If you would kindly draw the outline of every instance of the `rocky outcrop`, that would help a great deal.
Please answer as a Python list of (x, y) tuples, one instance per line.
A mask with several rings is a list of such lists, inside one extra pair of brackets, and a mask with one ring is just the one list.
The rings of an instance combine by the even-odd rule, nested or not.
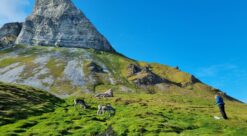
[(75, 7), (71, 0), (36, 0), (34, 9), (32, 14), (28, 17), (24, 23), (20, 34), (17, 39), (16, 44), (35, 45), (47, 46), (68, 47), (88, 48), (92, 48), (98, 50), (113, 52), (115, 51), (105, 37), (98, 32), (97, 30), (81, 11)]
[(3, 26), (0, 30), (0, 49), (3, 48), (8, 47), (14, 45), (15, 42), (20, 32), (22, 27), (22, 23), (15, 22), (17, 23), (8, 23)]
[(157, 75), (153, 73), (150, 69), (150, 67), (146, 66), (148, 67), (142, 67), (135, 64), (129, 64), (127, 67), (127, 76), (130, 81), (139, 86), (146, 85), (153, 85), (161, 83), (167, 83), (168, 81), (164, 79), (163, 79)]
[(102, 67), (97, 64), (93, 62), (89, 62), (87, 65), (87, 66), (90, 71), (91, 72), (100, 73), (104, 73), (104, 71)]
[(3, 26), (0, 30), (0, 38), (7, 36), (14, 35), (14, 36), (18, 36), (20, 32), (22, 27), (22, 23), (14, 22), (16, 23), (8, 23), (4, 25)]
[(129, 77), (139, 72), (141, 72), (142, 69), (138, 66), (134, 64), (131, 64), (127, 66), (127, 76)]
[(163, 79), (155, 74), (151, 72), (141, 72), (137, 74), (132, 78), (132, 83), (133, 81), (136, 85), (140, 86), (145, 85), (153, 85), (161, 83), (165, 83), (166, 81), (167, 80)]

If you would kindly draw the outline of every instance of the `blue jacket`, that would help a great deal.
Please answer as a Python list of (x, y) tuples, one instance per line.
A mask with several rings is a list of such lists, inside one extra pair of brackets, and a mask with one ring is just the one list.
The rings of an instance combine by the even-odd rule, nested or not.
[(219, 105), (224, 105), (224, 101), (222, 97), (218, 96), (216, 98), (216, 104)]

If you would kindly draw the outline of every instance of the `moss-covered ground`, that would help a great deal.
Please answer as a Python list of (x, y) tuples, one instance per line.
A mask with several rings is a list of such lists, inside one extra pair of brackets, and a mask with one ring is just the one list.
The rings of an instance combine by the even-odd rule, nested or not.
[[(1, 105), (11, 105), (16, 104), (9, 101), (16, 101), (18, 106), (15, 108), (11, 107), (14, 113), (26, 116), (9, 116), (8, 118), (14, 119), (6, 122), (0, 126), (0, 135), (21, 135), (32, 136), (30, 135), (45, 136), (52, 135), (57, 136), (72, 135), (79, 136), (102, 135), (107, 133), (113, 135), (128, 135), (132, 136), (147, 135), (153, 136), (180, 135), (191, 136), (195, 135), (202, 136), (200, 135), (235, 136), (242, 136), (247, 135), (247, 106), (238, 102), (226, 101), (226, 110), (230, 120), (215, 120), (214, 116), (220, 116), (217, 106), (215, 105), (213, 97), (205, 97), (199, 92), (188, 91), (182, 92), (171, 89), (165, 92), (156, 92), (155, 94), (139, 93), (131, 93), (115, 91), (115, 97), (106, 99), (100, 99), (94, 98), (92, 94), (79, 94), (75, 97), (79, 98), (83, 98), (90, 107), (89, 109), (82, 109), (80, 106), (74, 107), (73, 102), (74, 97), (66, 98), (64, 102), (48, 94), (33, 90), (32, 88), (24, 87), (7, 86), (2, 84), (1, 87), (1, 98), (5, 94), (7, 95), (1, 99)], [(111, 117), (110, 114), (100, 115), (96, 114), (98, 105), (110, 103), (116, 110), (116, 114)], [(18, 90), (18, 95), (14, 92), (10, 92), (9, 90)], [(1, 114), (1, 120), (6, 117)], [(97, 87), (100, 89), (106, 89), (103, 87)], [(21, 109), (25, 109), (26, 110), (18, 111)]]

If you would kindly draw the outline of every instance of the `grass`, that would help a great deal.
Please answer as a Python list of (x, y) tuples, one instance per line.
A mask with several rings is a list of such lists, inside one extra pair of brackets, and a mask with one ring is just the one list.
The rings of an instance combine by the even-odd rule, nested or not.
[(62, 77), (65, 66), (65, 64), (62, 60), (58, 60), (53, 58), (51, 59), (50, 59), (46, 65), (46, 67), (50, 70), (51, 74), (55, 77)]
[(55, 97), (50, 94), (44, 92), (36, 89), (24, 86), (8, 85), (0, 82), (0, 125), (4, 125), (7, 124), (12, 123), (20, 119), (24, 119), (29, 117), (30, 116), (39, 115), (45, 112), (50, 112), (54, 110), (56, 105), (52, 104), (54, 103), (58, 103), (62, 101)]
[[(224, 120), (214, 120), (213, 116), (220, 116), (217, 106), (215, 106), (213, 97), (202, 99), (200, 95), (193, 94), (193, 92), (188, 92), (188, 95), (182, 95), (179, 91), (165, 92), (158, 92), (154, 94), (138, 93), (127, 93), (115, 91), (115, 97), (110, 99), (96, 99), (90, 94), (83, 94), (77, 95), (77, 97), (84, 98), (87, 104), (88, 104), (92, 107), (86, 110), (82, 109), (78, 106), (76, 109), (73, 105), (73, 97), (67, 99), (56, 107), (54, 111), (45, 112), (44, 114), (34, 115), (30, 114), (26, 119), (17, 118), (15, 122), (0, 126), (0, 133), (6, 135), (75, 135), (98, 135), (106, 133), (111, 133), (115, 135), (129, 135), (133, 136), (146, 135), (158, 136), (167, 135), (217, 135), (221, 136), (228, 135), (247, 135), (247, 129), (247, 106), (237, 102), (226, 101), (226, 109), (230, 119), (226, 121)], [(96, 114), (98, 104), (105, 104), (110, 102), (115, 109), (116, 107), (116, 114), (111, 117), (107, 114), (100, 116)], [(100, 89), (107, 89), (107, 86), (99, 88)]]
[(162, 77), (169, 80), (170, 81), (177, 83), (179, 83), (183, 85), (194, 82), (192, 80), (192, 75), (189, 74), (181, 71), (175, 68), (174, 68), (167, 66), (159, 64), (153, 63), (149, 65), (151, 66), (151, 67), (153, 71), (153, 72)]

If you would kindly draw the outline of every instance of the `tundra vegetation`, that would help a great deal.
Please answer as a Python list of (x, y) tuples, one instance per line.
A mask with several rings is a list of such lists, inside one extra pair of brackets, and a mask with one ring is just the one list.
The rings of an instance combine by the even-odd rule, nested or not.
[[(0, 133), (4, 135), (38, 135), (42, 136), (47, 135), (102, 135), (106, 134), (113, 135), (169, 135), (189, 135), (231, 135), (235, 136), (242, 135), (247, 135), (247, 105), (234, 101), (226, 100), (226, 109), (230, 119), (226, 121), (222, 119), (216, 121), (213, 116), (220, 116), (218, 109), (215, 105), (213, 97), (207, 97), (198, 91), (197, 92), (190, 90), (185, 91), (177, 90), (173, 90), (159, 91), (153, 94), (145, 92), (128, 92), (118, 91), (117, 87), (114, 88), (115, 98), (99, 99), (94, 97), (90, 94), (77, 94), (77, 96), (72, 96), (62, 100), (46, 92), (35, 89), (27, 86), (13, 85), (1, 83), (0, 88), (1, 99), (0, 100), (1, 107), (0, 122)], [(106, 104), (109, 103), (115, 108), (116, 112), (114, 116), (109, 116), (107, 113), (102, 115), (97, 115), (97, 106), (100, 104)], [(83, 98), (90, 107), (89, 109), (75, 108), (73, 102), (74, 98)], [(114, 86), (102, 86), (97, 87), (96, 92), (101, 92)]]

